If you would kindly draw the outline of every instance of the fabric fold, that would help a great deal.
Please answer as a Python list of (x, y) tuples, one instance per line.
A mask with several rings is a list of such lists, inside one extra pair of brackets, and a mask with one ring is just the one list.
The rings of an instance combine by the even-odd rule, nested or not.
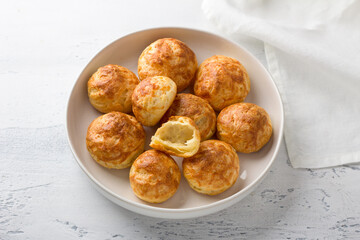
[(217, 27), (236, 41), (243, 34), (263, 41), (269, 69), (278, 87), (283, 100), (285, 112), (285, 139), (290, 160), (294, 168), (319, 168), (333, 166), (360, 161), (360, 93), (360, 49), (357, 45), (360, 41), (360, 7), (360, 2), (351, 0), (345, 1), (286, 1), (272, 0), (264, 1), (204, 0), (202, 8), (206, 17)]

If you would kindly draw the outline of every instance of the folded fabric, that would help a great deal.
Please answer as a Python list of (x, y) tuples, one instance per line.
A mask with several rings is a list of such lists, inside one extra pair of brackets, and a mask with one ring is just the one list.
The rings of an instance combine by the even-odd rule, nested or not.
[(283, 100), (285, 112), (285, 140), (290, 160), (294, 168), (319, 168), (333, 166), (360, 161), (360, 46), (360, 1), (349, 0), (338, 1), (320, 0), (285, 1), (277, 0), (258, 1), (228, 0), (220, 1), (212, 0), (204, 0), (202, 6), (205, 16), (219, 28), (236, 40), (243, 35), (247, 35), (263, 41), (269, 69), (278, 87)]

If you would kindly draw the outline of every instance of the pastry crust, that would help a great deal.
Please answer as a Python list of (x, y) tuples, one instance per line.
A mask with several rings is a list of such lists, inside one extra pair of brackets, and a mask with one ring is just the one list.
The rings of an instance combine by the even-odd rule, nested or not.
[(199, 129), (201, 137), (201, 141), (207, 140), (215, 133), (216, 129), (216, 116), (215, 112), (207, 101), (203, 99), (192, 94), (185, 93), (181, 93), (176, 95), (176, 97), (172, 104), (165, 114), (161, 120), (162, 123), (166, 122), (172, 116), (185, 116), (193, 119), (195, 123)]
[(183, 170), (183, 174), (192, 189), (200, 193), (211, 195), (216, 195), (230, 188), (236, 181), (239, 175), (239, 171), (240, 169), (238, 156), (233, 148), (227, 143), (217, 140), (208, 140), (201, 143), (199, 150), (194, 156), (184, 159), (182, 164)]
[(189, 157), (195, 154), (199, 150), (201, 136), (199, 131), (194, 121), (190, 118), (182, 116), (171, 116), (168, 121), (158, 128), (154, 136), (152, 136), (150, 146), (151, 147), (169, 154), (181, 157)]
[(194, 87), (195, 96), (196, 95), (208, 101), (215, 111), (219, 111), (228, 106), (235, 103), (242, 102), (250, 91), (250, 80), (246, 70), (238, 60), (228, 57), (220, 55), (216, 55), (207, 59), (200, 65), (196, 75)]
[(197, 60), (193, 51), (184, 43), (179, 40), (172, 38), (163, 38), (151, 43), (141, 54), (138, 61), (138, 73), (140, 80), (144, 79), (151, 76), (166, 76), (172, 79), (176, 83), (178, 92), (183, 91), (188, 86), (189, 86), (196, 72), (197, 66)]
[(149, 77), (141, 81), (136, 87), (132, 95), (132, 106), (133, 112), (138, 121), (140, 121), (143, 125), (148, 126), (153, 126), (157, 124), (168, 109), (171, 105), (175, 98), (177, 90), (176, 83), (169, 78), (162, 76), (156, 76), (152, 77)]
[(103, 113), (107, 113), (113, 111), (117, 111), (127, 113), (131, 112), (131, 97), (132, 93), (139, 81), (135, 74), (128, 69), (124, 67), (117, 65), (110, 64), (105, 66), (101, 67), (92, 75), (87, 84), (88, 88), (88, 96), (91, 104), (99, 111)]
[(131, 166), (132, 163), (138, 155), (143, 153), (146, 135), (144, 130), (140, 123), (132, 116), (119, 112), (110, 112), (97, 118), (89, 125), (86, 138), (86, 144), (89, 152), (93, 159), (101, 165), (107, 168), (123, 169)]
[(131, 186), (136, 196), (145, 201), (152, 203), (157, 203), (164, 202), (175, 194), (179, 186), (181, 175), (179, 168), (175, 161), (168, 154), (155, 150), (148, 150), (140, 155), (134, 162), (131, 168), (129, 177)]
[(236, 103), (222, 110), (218, 116), (217, 121), (217, 138), (226, 142), (233, 146), (238, 152), (248, 153), (255, 152), (261, 149), (269, 140), (272, 134), (272, 126), (270, 118), (267, 112), (263, 108), (251, 103)]

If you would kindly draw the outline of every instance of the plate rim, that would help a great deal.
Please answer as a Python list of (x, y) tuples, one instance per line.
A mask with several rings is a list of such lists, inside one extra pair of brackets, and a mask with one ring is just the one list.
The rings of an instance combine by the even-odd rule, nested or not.
[[(114, 198), (129, 205), (152, 212), (152, 215), (139, 212), (137, 213), (153, 217), (155, 216), (160, 218), (159, 213), (183, 214), (193, 213), (191, 217), (207, 215), (207, 213), (198, 214), (203, 211), (217, 207), (217, 208), (209, 213), (213, 213), (228, 207), (241, 200), (240, 195), (244, 194), (243, 198), (250, 193), (249, 191), (254, 189), (264, 178), (273, 164), (277, 156), (283, 139), (284, 121), (284, 113), (283, 102), (277, 86), (272, 76), (262, 63), (248, 50), (234, 41), (225, 37), (219, 35), (215, 33), (195, 28), (177, 27), (156, 27), (152, 28), (148, 28), (132, 32), (124, 35), (111, 42), (101, 49), (89, 60), (76, 79), (68, 96), (66, 107), (65, 124), (67, 135), (67, 140), (75, 160), (83, 171), (96, 186), (97, 191), (101, 189)], [(274, 153), (266, 167), (254, 181), (239, 191), (230, 196), (212, 203), (201, 206), (180, 209), (170, 208), (164, 208), (146, 205), (142, 203), (134, 202), (117, 195), (97, 180), (92, 175), (82, 163), (76, 152), (70, 137), (69, 130), (70, 122), (69, 117), (70, 101), (77, 85), (80, 77), (93, 60), (97, 57), (106, 49), (115, 44), (122, 39), (145, 32), (152, 31), (156, 31), (159, 30), (175, 30), (195, 32), (211, 35), (214, 37), (220, 38), (232, 43), (238, 47), (247, 54), (253, 57), (256, 62), (266, 73), (270, 79), (276, 91), (276, 94), (280, 101), (280, 109), (281, 113), (280, 120), (281, 122), (279, 132), (279, 137), (276, 143), (276, 147)], [(221, 207), (223, 204), (231, 202), (229, 206)], [(184, 218), (180, 216), (172, 216), (173, 219)], [(104, 196), (108, 198), (102, 191), (100, 191)], [(122, 206), (117, 201), (116, 204)], [(112, 198), (111, 201), (115, 202)], [(133, 209), (127, 209), (133, 211)]]

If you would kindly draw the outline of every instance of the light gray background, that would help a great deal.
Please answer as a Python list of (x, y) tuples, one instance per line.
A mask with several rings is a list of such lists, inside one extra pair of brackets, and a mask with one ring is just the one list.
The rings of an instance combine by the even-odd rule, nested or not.
[[(221, 212), (204, 217), (186, 220), (166, 220), (147, 217), (130, 212), (107, 200), (94, 189), (85, 175), (77, 165), (68, 146), (64, 124), (66, 104), (72, 86), (83, 68), (92, 57), (105, 46), (123, 35), (142, 29), (163, 26), (189, 27), (216, 32), (203, 16), (201, 10), (201, 1), (82, 1), (14, 1), (2, 2), (0, 12), (0, 170), (0, 239), (216, 239), (220, 238), (239, 239), (323, 239), (360, 238), (360, 165), (355, 165), (317, 170), (293, 169), (289, 164), (284, 143), (269, 174), (260, 186), (251, 194), (239, 203)], [(266, 65), (262, 42), (240, 36), (240, 44), (249, 50)]]

